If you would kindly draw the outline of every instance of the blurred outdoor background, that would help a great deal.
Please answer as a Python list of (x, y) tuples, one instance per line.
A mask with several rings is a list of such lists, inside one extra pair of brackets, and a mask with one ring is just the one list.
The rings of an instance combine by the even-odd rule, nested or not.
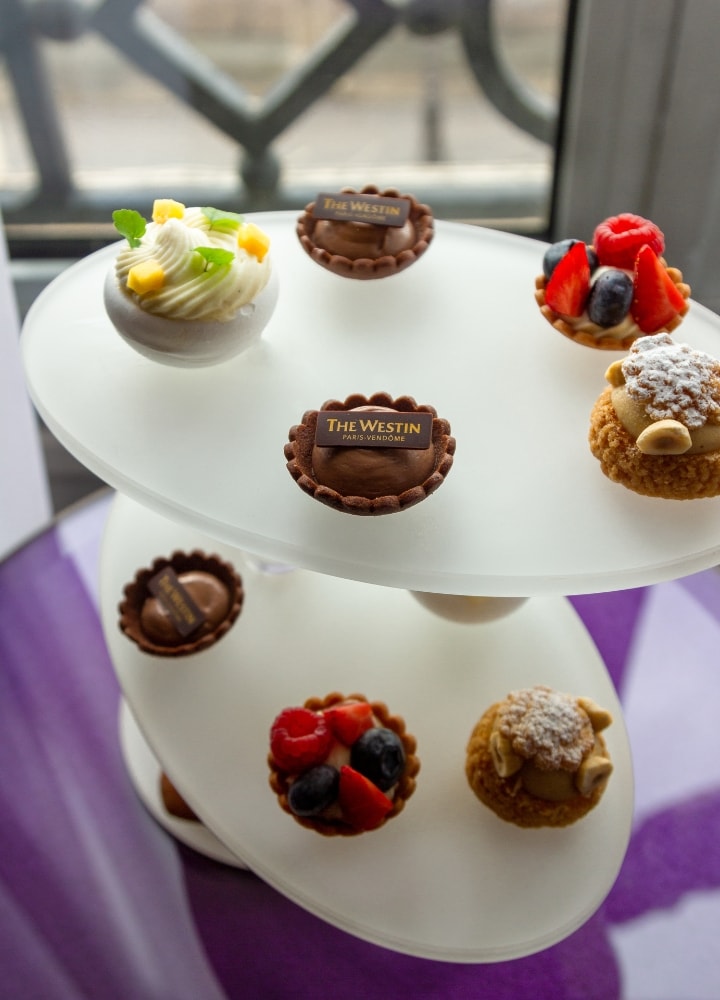
[[(543, 237), (548, 227), (555, 155), (554, 127), (560, 95), (569, 0), (268, 0), (222, 4), (183, 0), (0, 0), (0, 177), (0, 200), (21, 316), (40, 290), (72, 261), (116, 238), (111, 222), (112, 209), (126, 205), (148, 214), (153, 196), (176, 197), (188, 204), (215, 204), (240, 211), (302, 207), (318, 190), (371, 183), (411, 192), (433, 205), (436, 215)], [(59, 510), (100, 485), (42, 429), (55, 509)], [(507, 90), (521, 111), (507, 116)]]

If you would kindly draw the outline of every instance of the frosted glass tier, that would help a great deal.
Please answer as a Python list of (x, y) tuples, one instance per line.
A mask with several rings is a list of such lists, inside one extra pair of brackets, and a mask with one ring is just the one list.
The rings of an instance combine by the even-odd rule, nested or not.
[[(598, 653), (569, 601), (549, 595), (532, 598), (506, 619), (474, 626), (449, 623), (427, 611), (407, 592), (304, 571), (274, 574), (259, 571), (253, 559), (118, 495), (109, 518), (102, 554), (101, 601), (105, 634), (123, 693), (155, 758), (165, 764), (180, 792), (224, 845), (266, 881), (311, 912), (354, 935), (401, 952), (455, 962), (492, 962), (518, 957), (552, 945), (577, 929), (602, 902), (618, 874), (629, 839), (633, 805), (633, 785), (628, 740), (617, 695)], [(417, 740), (421, 766), (417, 789), (402, 813), (379, 830), (356, 837), (325, 838), (300, 826), (281, 810), (269, 786), (266, 756), (270, 724), (281, 709), (333, 691), (360, 691), (402, 715)], [(592, 697), (615, 717), (605, 734), (615, 769), (599, 806), (571, 828), (524, 831), (500, 820), (473, 796), (464, 775), (465, 746), (473, 726), (485, 708), (511, 690), (537, 683)], [(124, 586), (138, 568), (175, 548), (208, 547), (232, 560), (244, 579), (244, 609), (231, 631), (210, 651), (172, 661), (143, 654), (118, 630), (116, 609)]]
[[(532, 295), (544, 248), (538, 242), (459, 224), (438, 222), (436, 239), (421, 261), (396, 277), (368, 282), (341, 279), (316, 266), (303, 252), (294, 234), (295, 212), (252, 216), (270, 235), (281, 290), (278, 306), (259, 346), (219, 367), (191, 371), (164, 367), (139, 356), (116, 334), (103, 310), (102, 283), (117, 247), (107, 247), (70, 268), (39, 297), (26, 319), (22, 345), (30, 393), (47, 425), (78, 459), (111, 485), (157, 511), (250, 552), (304, 568), (356, 580), (442, 593), (512, 596), (593, 592), (656, 582), (706, 568), (720, 559), (720, 498), (682, 503), (640, 497), (607, 480), (586, 445), (590, 410), (605, 385), (604, 370), (617, 355), (577, 346), (553, 330), (539, 314)], [(304, 496), (286, 471), (283, 449), (290, 426), (328, 399), (378, 391), (411, 395), (449, 420), (458, 443), (455, 464), (442, 488), (423, 503), (401, 514), (368, 519), (337, 513)], [(675, 337), (714, 354), (720, 354), (720, 319), (695, 303)]]
[(232, 867), (246, 868), (245, 864), (233, 855), (205, 824), (173, 816), (167, 811), (162, 800), (160, 782), (163, 769), (155, 757), (138, 726), (132, 711), (123, 699), (120, 704), (119, 719), (120, 744), (125, 764), (137, 794), (154, 819), (179, 841), (207, 857)]

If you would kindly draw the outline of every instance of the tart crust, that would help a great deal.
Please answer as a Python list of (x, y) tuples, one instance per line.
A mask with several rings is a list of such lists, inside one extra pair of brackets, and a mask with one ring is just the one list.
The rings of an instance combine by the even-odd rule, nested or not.
[[(393, 807), (377, 829), (401, 812), (416, 788), (416, 777), (420, 769), (420, 761), (416, 753), (416, 738), (406, 731), (404, 719), (397, 715), (391, 715), (385, 703), (373, 700), (370, 705), (379, 725), (393, 731), (401, 740), (405, 753), (405, 768), (394, 788)], [(328, 820), (321, 817), (301, 817), (292, 812), (288, 800), (288, 794), (293, 777), (278, 767), (270, 752), (267, 759), (270, 771), (269, 784), (277, 796), (279, 804), (299, 825), (314, 830), (324, 836), (353, 836), (365, 832), (338, 820)], [(332, 692), (323, 698), (311, 697), (306, 700), (303, 707), (318, 712), (346, 701), (369, 701), (364, 695), (356, 693), (345, 695), (338, 692)]]
[(640, 451), (631, 435), (620, 422), (612, 403), (612, 387), (608, 386), (597, 399), (591, 414), (589, 437), (590, 451), (599, 460), (603, 472), (608, 478), (641, 495), (665, 499), (682, 500), (714, 497), (720, 494), (720, 451), (683, 455), (647, 455)]
[(404, 396), (394, 399), (386, 393), (377, 393), (369, 397), (357, 394), (347, 397), (344, 401), (330, 400), (322, 405), (321, 410), (349, 410), (362, 406), (386, 407), (402, 413), (427, 412), (433, 413), (432, 441), (435, 452), (434, 472), (421, 483), (397, 495), (382, 496), (372, 499), (356, 496), (343, 496), (334, 490), (317, 482), (312, 465), (312, 454), (319, 410), (307, 410), (300, 423), (289, 428), (289, 440), (284, 449), (288, 471), (301, 489), (316, 500), (336, 510), (350, 514), (376, 516), (402, 511), (422, 501), (441, 486), (452, 465), (456, 446), (448, 421), (438, 417), (435, 409), (428, 405), (418, 405), (412, 397)]
[[(217, 555), (207, 555), (198, 549), (188, 553), (176, 551), (168, 557), (158, 557), (150, 567), (139, 570), (134, 579), (124, 587), (124, 596), (119, 606), (119, 626), (122, 632), (144, 652), (157, 656), (170, 657), (186, 656), (206, 649), (221, 639), (230, 629), (240, 614), (244, 599), (244, 591), (241, 578), (232, 565), (222, 560)], [(186, 642), (173, 646), (159, 645), (145, 635), (140, 623), (140, 614), (145, 601), (150, 595), (147, 584), (158, 572), (170, 565), (177, 574), (193, 571), (207, 572), (217, 577), (226, 587), (230, 596), (230, 606), (224, 619), (212, 630), (188, 636)]]
[[(531, 795), (521, 787), (516, 790), (508, 781), (499, 776), (492, 759), (489, 742), (495, 719), (502, 703), (497, 702), (489, 707), (474, 727), (467, 746), (466, 763), (466, 776), (473, 793), (501, 819), (524, 828), (553, 827), (563, 827), (573, 824), (584, 816), (597, 805), (605, 789), (604, 785), (597, 788), (587, 797), (580, 794), (561, 802), (543, 800)], [(607, 754), (607, 748), (601, 733), (595, 733), (595, 738), (602, 753)]]

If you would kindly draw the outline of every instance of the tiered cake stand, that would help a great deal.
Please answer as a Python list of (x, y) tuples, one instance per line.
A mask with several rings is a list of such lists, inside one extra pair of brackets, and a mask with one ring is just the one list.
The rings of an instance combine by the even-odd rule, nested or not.
[[(403, 953), (461, 962), (501, 961), (543, 949), (571, 933), (596, 910), (617, 876), (629, 838), (632, 812), (632, 765), (620, 705), (599, 655), (565, 596), (659, 582), (714, 565), (720, 553), (720, 499), (678, 503), (643, 499), (604, 479), (586, 444), (589, 414), (613, 354), (580, 348), (553, 331), (537, 312), (532, 292), (543, 248), (532, 241), (457, 224), (439, 223), (434, 243), (420, 262), (394, 278), (360, 283), (334, 277), (308, 260), (295, 237), (293, 212), (252, 216), (269, 233), (281, 287), (277, 310), (260, 344), (224, 366), (193, 371), (160, 366), (134, 353), (112, 329), (102, 306), (102, 283), (117, 248), (108, 247), (70, 268), (37, 300), (26, 320), (22, 344), (30, 393), (47, 425), (74, 455), (118, 491), (106, 532), (101, 570), (101, 601), (106, 637), (125, 700), (121, 728), (128, 769), (151, 809), (156, 768), (165, 768), (206, 827), (187, 836), (200, 851), (248, 867), (305, 908), (351, 933)], [(267, 783), (267, 735), (278, 710), (332, 690), (361, 691), (404, 716), (423, 760), (418, 789), (402, 814), (377, 832), (350, 838), (322, 838), (300, 827), (280, 810)], [(615, 715), (606, 739), (616, 768), (599, 807), (569, 829), (526, 831), (502, 822), (474, 798), (464, 778), (464, 750), (471, 728), (484, 709), (513, 689), (538, 683), (592, 697)], [(334, 512), (303, 495), (285, 469), (283, 449), (290, 426), (327, 399), (378, 391), (411, 395), (449, 420), (458, 443), (454, 467), (439, 492), (404, 513), (367, 519)], [(170, 662), (143, 655), (117, 629), (116, 606), (135, 570), (180, 547), (224, 554), (243, 576), (246, 597), (242, 615), (225, 639), (203, 654)], [(528, 599), (510, 614), (481, 624), (459, 624), (429, 611), (411, 592)], [(693, 302), (681, 339), (716, 355), (720, 348), (720, 320)]]

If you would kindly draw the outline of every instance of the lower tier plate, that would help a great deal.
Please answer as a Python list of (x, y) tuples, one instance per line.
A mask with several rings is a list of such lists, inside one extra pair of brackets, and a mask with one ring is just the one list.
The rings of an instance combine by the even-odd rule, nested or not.
[(124, 762), (138, 796), (148, 811), (159, 824), (178, 841), (211, 859), (233, 867), (246, 868), (245, 864), (238, 858), (201, 822), (176, 817), (168, 812), (163, 803), (160, 791), (160, 780), (163, 769), (151, 750), (126, 702), (121, 700), (119, 715), (119, 733)]
[[(274, 573), (243, 554), (118, 496), (106, 528), (101, 569), (101, 601), (106, 637), (122, 690), (155, 757), (166, 767), (182, 795), (222, 843), (267, 882), (306, 909), (347, 932), (398, 952), (447, 961), (476, 963), (502, 961), (540, 951), (569, 935), (590, 917), (608, 893), (619, 871), (629, 841), (633, 806), (632, 770), (628, 740), (618, 699), (602, 660), (571, 605), (563, 598), (533, 597), (507, 617), (485, 624), (461, 625), (431, 614), (407, 592), (301, 571)], [(280, 809), (268, 784), (267, 758), (269, 726), (280, 709), (332, 691), (363, 693), (401, 715), (416, 738), (422, 764), (416, 792), (400, 815), (377, 831), (354, 837), (325, 838), (301, 827)], [(585, 819), (566, 829), (523, 830), (500, 820), (474, 797), (464, 775), (465, 746), (474, 724), (485, 708), (509, 691), (539, 683), (594, 699), (615, 717), (605, 737), (616, 768), (601, 802)], [(124, 586), (140, 568), (178, 548), (216, 552), (233, 562), (243, 578), (246, 597), (240, 618), (221, 642), (199, 655), (172, 660), (143, 654), (117, 629), (117, 608)]]

